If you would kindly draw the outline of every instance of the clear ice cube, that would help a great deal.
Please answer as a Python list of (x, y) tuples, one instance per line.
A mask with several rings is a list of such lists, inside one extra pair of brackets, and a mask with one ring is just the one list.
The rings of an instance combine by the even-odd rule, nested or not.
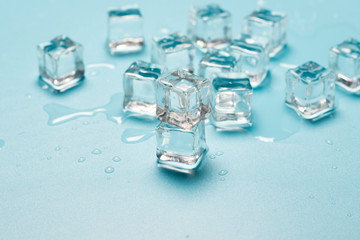
[(289, 69), (286, 75), (286, 92), (285, 101), (286, 105), (293, 109), (301, 116), (305, 119), (317, 120), (332, 113), (335, 109), (335, 75), (334, 73), (315, 62), (309, 61), (298, 67), (293, 69)]
[(248, 35), (243, 35), (239, 38), (233, 39), (230, 44), (230, 51), (233, 56), (237, 59), (237, 66), (238, 70), (247, 74), (250, 80), (252, 87), (256, 88), (263, 82), (266, 77), (268, 73), (269, 65), (269, 60), (268, 55), (266, 51), (263, 46), (259, 44), (254, 42), (250, 39)]
[(83, 47), (80, 43), (75, 42), (68, 37), (63, 35), (61, 35), (48, 42), (37, 45), (37, 49), (39, 64), (39, 70), (40, 74), (39, 79), (41, 84), (48, 87), (55, 92), (62, 92), (79, 84), (84, 78), (84, 65), (82, 56), (83, 54)]
[(231, 16), (230, 12), (222, 9), (219, 5), (215, 4), (207, 4), (209, 5), (198, 7), (191, 7), (190, 11), (188, 27), (188, 34), (191, 39), (195, 44), (201, 51), (206, 51), (210, 48), (222, 48), (230, 42), (232, 34), (231, 31)]
[(135, 5), (130, 6), (126, 6), (122, 8), (108, 10), (108, 36), (107, 45), (109, 50), (112, 55), (120, 55), (130, 53), (138, 52), (142, 50), (144, 46), (143, 23), (143, 18), (139, 8)]
[(211, 79), (211, 77), (214, 73), (223, 72), (232, 72), (236, 71), (236, 67), (237, 63), (236, 58), (226, 51), (220, 50), (210, 50), (212, 51), (207, 52), (201, 60), (200, 62), (199, 69), (199, 76)]
[(247, 75), (243, 73), (216, 73), (212, 81), (211, 92), (211, 106), (212, 110), (211, 115), (211, 123), (219, 130), (239, 130), (245, 127), (248, 127), (252, 125), (251, 118), (251, 103), (253, 91), (250, 81)]
[(168, 74), (163, 75), (157, 82), (157, 91), (156, 95), (157, 101), (156, 117), (163, 122), (174, 125), (187, 130), (192, 128), (199, 122), (209, 116), (210, 112), (209, 80), (192, 74), (184, 70), (179, 70)]
[(143, 117), (156, 117), (156, 81), (161, 75), (162, 71), (162, 67), (158, 65), (149, 63), (142, 61), (137, 61), (132, 63), (129, 68), (125, 71), (123, 79), (124, 97), (123, 108), (125, 112), (132, 116)]
[(156, 154), (157, 156), (159, 166), (181, 171), (192, 170), (198, 167), (208, 150), (205, 138), (205, 130), (204, 121), (201, 121), (192, 128), (188, 129), (181, 128), (163, 122), (159, 124), (156, 130), (157, 148)]
[(287, 18), (284, 13), (276, 12), (265, 9), (262, 9), (255, 11), (245, 18), (243, 22), (243, 33), (248, 34), (256, 41), (262, 42), (266, 39), (268, 42), (268, 49), (267, 51), (270, 57), (276, 57), (286, 45), (286, 28)]
[(188, 71), (193, 72), (193, 60), (195, 55), (195, 51), (194, 47), (192, 43), (188, 37), (180, 33), (174, 33), (169, 35), (161, 37), (154, 37), (153, 40), (151, 62), (159, 64), (165, 66), (166, 71), (170, 71), (169, 72), (177, 70), (184, 69)]
[(333, 71), (336, 75), (336, 81), (337, 85), (341, 87), (347, 91), (351, 93), (360, 94), (360, 42), (355, 39), (349, 39), (335, 46), (330, 49), (329, 64), (329, 69)]

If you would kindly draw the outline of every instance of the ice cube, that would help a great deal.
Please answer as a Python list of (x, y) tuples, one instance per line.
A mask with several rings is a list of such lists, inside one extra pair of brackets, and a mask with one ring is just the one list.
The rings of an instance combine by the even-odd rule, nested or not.
[(84, 78), (84, 65), (82, 56), (83, 54), (83, 49), (82, 45), (72, 40), (68, 37), (61, 34), (49, 42), (42, 43), (37, 46), (39, 65), (39, 69), (40, 75), (39, 79), (41, 84), (48, 87), (55, 92), (62, 92), (79, 84)]
[(108, 9), (108, 38), (107, 43), (109, 51), (113, 55), (120, 55), (129, 53), (138, 52), (142, 50), (144, 46), (143, 23), (143, 18), (139, 8), (137, 5), (133, 5), (129, 6), (125, 6), (121, 8), (113, 9)]
[(190, 11), (188, 27), (188, 34), (191, 39), (195, 44), (201, 51), (206, 51), (210, 48), (222, 48), (225, 46), (227, 46), (231, 39), (232, 34), (231, 31), (231, 16), (230, 12), (222, 9), (219, 5), (215, 4), (207, 4), (209, 5), (198, 7), (191, 7)]
[(201, 77), (199, 77), (184, 70), (179, 70), (168, 74), (161, 76), (157, 82), (157, 94), (156, 92), (157, 103), (156, 116), (160, 121), (177, 126), (184, 129), (188, 130), (194, 127), (199, 122), (209, 116), (210, 112), (209, 80)]
[(156, 63), (165, 66), (165, 70), (170, 72), (177, 70), (184, 69), (188, 71), (193, 72), (193, 61), (195, 53), (194, 47), (192, 43), (188, 37), (180, 33), (175, 33), (160, 37), (154, 37), (153, 40), (151, 60), (152, 63)]
[(192, 170), (198, 167), (208, 150), (205, 138), (205, 132), (204, 121), (201, 121), (192, 128), (188, 129), (181, 128), (163, 122), (159, 124), (156, 130), (157, 145), (157, 149), (156, 153), (159, 166), (169, 168), (180, 171)]
[(211, 106), (212, 110), (211, 115), (211, 123), (219, 130), (240, 130), (245, 127), (248, 127), (252, 125), (251, 118), (251, 103), (253, 91), (250, 81), (247, 75), (243, 73), (216, 73), (212, 81), (211, 92)]
[(236, 66), (237, 64), (235, 57), (230, 54), (229, 52), (221, 50), (212, 50), (208, 52), (207, 52), (201, 60), (200, 62), (199, 71), (199, 76), (205, 77), (206, 78), (211, 79), (212, 74), (219, 72), (233, 72), (237, 70)]
[(351, 93), (360, 94), (360, 42), (355, 39), (349, 39), (335, 46), (330, 49), (329, 68), (331, 70), (335, 73), (337, 77), (336, 82), (342, 88)]
[(243, 33), (248, 34), (256, 41), (262, 42), (266, 39), (268, 42), (268, 53), (270, 57), (276, 57), (286, 45), (286, 28), (287, 18), (284, 13), (276, 12), (265, 9), (261, 9), (256, 11), (255, 11), (245, 18), (243, 22)]
[(248, 35), (243, 35), (239, 38), (233, 39), (230, 44), (230, 51), (233, 56), (237, 59), (237, 66), (238, 70), (247, 74), (250, 80), (252, 87), (256, 88), (263, 82), (266, 77), (268, 73), (269, 65), (269, 60), (268, 55), (265, 48), (261, 45), (252, 41)]
[(293, 109), (301, 116), (306, 119), (316, 120), (332, 113), (335, 109), (335, 75), (334, 73), (315, 62), (309, 61), (298, 67), (287, 71), (286, 78), (286, 92), (285, 101), (286, 105)]
[(125, 112), (132, 116), (143, 117), (155, 117), (156, 113), (156, 81), (161, 75), (162, 71), (162, 67), (158, 65), (142, 61), (137, 61), (132, 63), (125, 73), (123, 78), (124, 98), (123, 107)]

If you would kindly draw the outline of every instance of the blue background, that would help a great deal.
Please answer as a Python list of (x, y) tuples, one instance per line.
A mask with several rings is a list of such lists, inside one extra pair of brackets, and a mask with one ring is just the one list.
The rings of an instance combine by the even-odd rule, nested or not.
[[(1, 37), (0, 70), (0, 239), (53, 239), (258, 239), (360, 239), (360, 202), (359, 97), (336, 90), (338, 107), (335, 115), (314, 123), (302, 120), (283, 104), (285, 82), (284, 77), (287, 68), (312, 59), (327, 67), (329, 48), (349, 37), (360, 38), (359, 0), (333, 1), (318, 0), (290, 1), (223, 1), (220, 6), (231, 11), (233, 18), (233, 36), (239, 34), (243, 17), (262, 4), (268, 8), (284, 12), (288, 15), (288, 51), (281, 57), (271, 62), (271, 79), (253, 93), (253, 128), (246, 132), (230, 133), (218, 133), (210, 125), (206, 127), (207, 141), (210, 148), (209, 158), (197, 174), (189, 176), (157, 169), (155, 154), (156, 143), (152, 133), (157, 123), (128, 119), (112, 118), (121, 111), (122, 73), (136, 59), (150, 60), (150, 36), (177, 31), (186, 32), (189, 1), (138, 1), (145, 19), (146, 48), (143, 53), (121, 57), (110, 57), (105, 48), (107, 8), (130, 3), (125, 1), (65, 1), (1, 1), (0, 6)], [(86, 79), (84, 84), (64, 94), (54, 95), (37, 86), (38, 66), (35, 46), (60, 34), (65, 34), (84, 45), (84, 57), (86, 66)], [(91, 113), (96, 108), (99, 112), (93, 116), (82, 116), (52, 125), (46, 109), (62, 116), (58, 110), (71, 112), (66, 107)], [(114, 96), (108, 109), (108, 118), (102, 107), (110, 101), (110, 96)], [(111, 165), (115, 171), (109, 175), (103, 170)], [(122, 157), (120, 162), (111, 161), (114, 156)], [(92, 154), (93, 149), (99, 149), (102, 154)], [(87, 158), (83, 163), (77, 161), (80, 157)]]

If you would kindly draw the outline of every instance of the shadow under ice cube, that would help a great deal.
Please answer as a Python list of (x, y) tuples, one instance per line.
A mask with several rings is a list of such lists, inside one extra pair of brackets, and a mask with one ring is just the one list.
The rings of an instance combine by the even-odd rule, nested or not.
[(301, 116), (306, 119), (317, 120), (332, 113), (335, 109), (335, 74), (315, 62), (310, 61), (294, 69), (289, 69), (286, 75), (286, 92), (285, 101), (286, 105), (293, 109)]
[(132, 116), (141, 117), (155, 117), (156, 113), (156, 80), (161, 76), (162, 72), (162, 67), (158, 65), (149, 63), (142, 61), (136, 61), (130, 65), (124, 74), (123, 81), (123, 87), (125, 92), (123, 106), (124, 112), (125, 112)]
[(84, 78), (84, 65), (82, 56), (83, 52), (83, 48), (81, 44), (75, 42), (68, 37), (63, 35), (60, 35), (49, 42), (43, 43), (38, 45), (37, 49), (39, 64), (39, 69), (40, 75), (39, 79), (41, 84), (56, 92), (62, 92), (79, 84)]
[(336, 74), (336, 81), (337, 85), (341, 87), (347, 91), (351, 93), (360, 94), (360, 42), (354, 39), (349, 39), (335, 46), (330, 49), (329, 68), (331, 70)]
[(267, 39), (268, 42), (268, 49), (267, 51), (270, 57), (275, 57), (282, 51), (286, 44), (286, 26), (287, 18), (284, 13), (276, 12), (265, 9), (262, 9), (255, 11), (245, 18), (243, 22), (243, 33), (250, 35), (253, 39), (257, 41), (262, 42)]
[(237, 61), (236, 63), (236, 58), (229, 53), (225, 51), (219, 50), (214, 50), (207, 52), (201, 60), (200, 62), (199, 71), (199, 76), (201, 76), (210, 79), (212, 75), (212, 74), (222, 72), (232, 72), (236, 71), (236, 67)]
[(190, 72), (194, 71), (193, 65), (193, 61), (195, 54), (195, 49), (192, 43), (188, 37), (180, 33), (174, 33), (169, 35), (161, 37), (154, 37), (152, 47), (151, 62), (159, 64), (165, 66), (166, 71), (170, 71), (169, 72), (177, 70), (184, 69)]
[(204, 121), (201, 121), (196, 125), (192, 128), (186, 130), (163, 122), (159, 124), (156, 131), (157, 147), (156, 153), (158, 161), (159, 166), (176, 170), (192, 170), (198, 167), (200, 163), (206, 154), (208, 150), (205, 138), (205, 130)]
[(156, 95), (157, 99), (157, 103), (156, 116), (160, 121), (177, 126), (181, 128), (189, 130), (202, 120), (209, 116), (210, 112), (209, 80), (192, 74), (184, 70), (179, 70), (162, 76), (157, 82), (157, 91)]
[(108, 36), (107, 45), (109, 50), (112, 55), (120, 55), (130, 53), (138, 52), (142, 50), (144, 46), (143, 23), (143, 19), (142, 15), (138, 6), (134, 5), (135, 6), (127, 6), (122, 8), (116, 9), (110, 9), (108, 12)]
[(245, 127), (248, 127), (252, 125), (251, 118), (251, 103), (253, 91), (248, 77), (242, 73), (219, 73), (213, 78), (211, 90), (211, 105), (212, 109), (211, 116), (211, 123), (219, 130), (240, 130)]
[(190, 8), (190, 12), (188, 28), (188, 34), (191, 39), (195, 44), (201, 51), (205, 51), (211, 48), (222, 48), (226, 46), (230, 42), (232, 34), (231, 31), (231, 16), (230, 12), (222, 9), (219, 5), (215, 4), (210, 4), (205, 6), (199, 7), (194, 7)]

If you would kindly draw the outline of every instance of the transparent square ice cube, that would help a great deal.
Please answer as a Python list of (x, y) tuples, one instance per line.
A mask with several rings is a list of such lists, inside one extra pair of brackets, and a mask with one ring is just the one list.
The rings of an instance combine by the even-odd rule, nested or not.
[(151, 62), (159, 64), (165, 66), (166, 71), (170, 72), (175, 70), (184, 69), (188, 71), (193, 72), (193, 60), (195, 55), (195, 51), (194, 47), (192, 43), (188, 37), (180, 33), (175, 33), (160, 37), (154, 37), (153, 40), (152, 49)]
[(355, 39), (349, 39), (335, 46), (330, 49), (329, 64), (329, 69), (333, 71), (336, 75), (336, 83), (341, 87), (347, 91), (351, 93), (360, 94), (360, 42)]
[(143, 18), (139, 8), (137, 5), (133, 5), (129, 6), (125, 6), (121, 8), (113, 9), (108, 9), (108, 36), (107, 45), (109, 50), (112, 55), (120, 55), (130, 53), (138, 52), (142, 50), (144, 46), (143, 23)]
[(230, 51), (233, 56), (237, 59), (237, 66), (238, 70), (247, 74), (250, 80), (252, 87), (256, 88), (263, 82), (266, 77), (268, 73), (269, 65), (269, 60), (268, 55), (265, 48), (261, 45), (252, 41), (248, 35), (243, 35), (239, 38), (233, 39), (230, 44)]
[(332, 113), (335, 109), (335, 74), (322, 66), (315, 62), (309, 61), (298, 67), (293, 69), (289, 69), (286, 75), (286, 92), (285, 101), (286, 105), (293, 109), (301, 116), (306, 119), (317, 120)]
[(270, 57), (276, 57), (285, 46), (286, 44), (286, 28), (287, 18), (285, 14), (283, 13), (272, 11), (265, 9), (262, 9), (255, 11), (245, 18), (243, 22), (243, 33), (248, 34), (256, 41), (263, 42), (261, 41), (268, 40), (268, 49), (267, 51)]
[(79, 43), (75, 42), (68, 37), (63, 35), (61, 35), (48, 42), (37, 45), (37, 49), (39, 64), (39, 69), (40, 75), (39, 79), (41, 83), (56, 92), (62, 92), (79, 84), (84, 78), (83, 50), (83, 46)]
[(200, 62), (199, 69), (199, 76), (201, 76), (210, 79), (212, 74), (220, 72), (232, 72), (236, 71), (236, 67), (237, 63), (236, 58), (229, 53), (229, 52), (221, 50), (211, 50), (206, 53), (203, 57)]
[(227, 46), (231, 39), (232, 34), (231, 31), (231, 16), (230, 12), (226, 11), (216, 4), (209, 4), (204, 6), (198, 7), (191, 7), (190, 10), (188, 28), (188, 34), (190, 38), (201, 51), (206, 51), (210, 48), (222, 48), (225, 46)]
[(137, 61), (132, 63), (129, 68), (125, 71), (123, 79), (124, 97), (123, 108), (125, 112), (132, 116), (143, 117), (156, 117), (156, 81), (161, 75), (162, 71), (162, 67), (158, 65), (142, 61)]
[(179, 70), (168, 74), (162, 75), (157, 82), (157, 91), (156, 95), (157, 101), (156, 117), (163, 122), (174, 125), (187, 130), (192, 128), (199, 122), (209, 116), (210, 112), (209, 80), (201, 77), (199, 77), (184, 70)]
[(156, 130), (157, 145), (157, 149), (156, 153), (159, 166), (169, 168), (180, 171), (192, 170), (198, 167), (208, 150), (205, 138), (205, 130), (204, 121), (201, 121), (191, 129), (183, 129), (163, 122), (159, 124)]
[(216, 73), (212, 81), (211, 92), (211, 106), (212, 110), (211, 115), (211, 123), (219, 130), (239, 130), (245, 127), (248, 127), (252, 125), (251, 118), (251, 103), (253, 91), (250, 81), (247, 75), (243, 73)]

